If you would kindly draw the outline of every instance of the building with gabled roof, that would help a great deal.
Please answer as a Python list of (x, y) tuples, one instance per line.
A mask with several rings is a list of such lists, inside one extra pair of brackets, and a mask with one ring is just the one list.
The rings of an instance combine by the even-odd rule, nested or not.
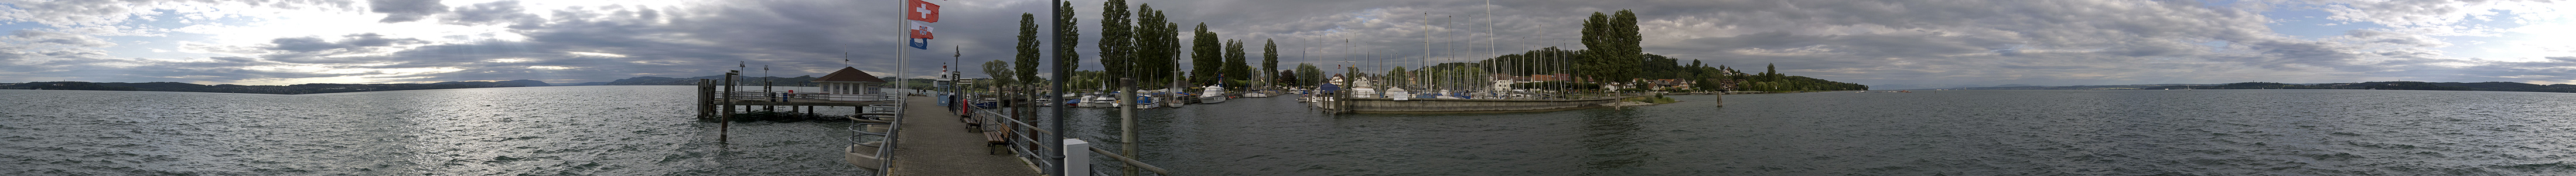
[(879, 93), (881, 88), (878, 86), (888, 82), (877, 77), (852, 67), (847, 67), (812, 80), (816, 83), (824, 90), (824, 93), (837, 94), (874, 94)]

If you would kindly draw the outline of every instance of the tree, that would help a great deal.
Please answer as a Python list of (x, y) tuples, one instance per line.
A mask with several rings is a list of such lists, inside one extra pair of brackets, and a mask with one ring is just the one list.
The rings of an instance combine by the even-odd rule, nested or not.
[(1642, 51), (1638, 42), (1642, 39), (1637, 30), (1634, 13), (1628, 10), (1620, 10), (1615, 17), (1596, 12), (1583, 24), (1582, 43), (1588, 48), (1578, 71), (1585, 76), (1608, 82), (1625, 82), (1633, 80), (1639, 74)]
[(1283, 75), (1275, 74), (1281, 71), (1278, 68), (1278, 52), (1276, 42), (1269, 39), (1265, 39), (1265, 44), (1263, 48), (1264, 53), (1263, 56), (1264, 59), (1261, 65), (1261, 73), (1270, 75), (1260, 76), (1261, 78), (1275, 79)]
[(1043, 79), (1037, 77), (1037, 69), (1039, 65), (1039, 61), (1042, 56), (1039, 46), (1040, 42), (1036, 39), (1037, 35), (1037, 26), (1034, 22), (1033, 14), (1024, 13), (1020, 22), (1020, 31), (1018, 36), (1016, 61), (1015, 63), (1014, 72), (1019, 80), (1025, 80), (1033, 83)]
[[(1240, 40), (1229, 40), (1226, 46), (1225, 58), (1221, 71), (1221, 78), (1229, 80), (1246, 80), (1250, 79), (1250, 69), (1247, 60), (1247, 54), (1244, 49), (1243, 44)], [(1227, 85), (1232, 87), (1249, 86), (1247, 85)]]
[(1139, 5), (1137, 12), (1136, 24), (1133, 28), (1135, 47), (1132, 56), (1135, 67), (1130, 69), (1139, 79), (1140, 87), (1152, 89), (1163, 87), (1170, 84), (1171, 74), (1175, 68), (1180, 47), (1177, 41), (1177, 24), (1168, 22), (1162, 11), (1154, 10), (1149, 4)]
[(1190, 74), (1192, 82), (1201, 85), (1211, 85), (1217, 81), (1216, 78), (1220, 73), (1222, 66), (1222, 54), (1220, 40), (1215, 33), (1207, 31), (1205, 23), (1199, 23), (1195, 29), (1192, 48), (1192, 66)]
[(1277, 72), (1269, 73), (1271, 75), (1267, 81), (1272, 85), (1298, 85), (1299, 80), (1297, 76), (1298, 74), (1291, 70), (1278, 70)]
[(992, 78), (996, 83), (1003, 84), (1008, 84), (1018, 82), (1012, 78), (1016, 76), (1012, 70), (1010, 63), (1000, 60), (993, 60), (983, 64), (983, 72)]
[[(1131, 54), (1135, 47), (1129, 14), (1124, 0), (1108, 0), (1103, 3), (1102, 18), (1100, 22), (1101, 28), (1101, 37), (1097, 43), (1097, 52), (1100, 62), (1107, 74), (1113, 77), (1127, 77), (1132, 75), (1129, 71), (1133, 67)], [(1116, 78), (1103, 81), (1113, 81), (1106, 84), (1115, 85)]]
[[(1055, 72), (1059, 74), (1070, 74), (1078, 67), (1080, 55), (1075, 51), (1079, 42), (1079, 30), (1076, 21), (1074, 9), (1070, 1), (1064, 1), (1062, 6), (1057, 7), (1062, 13), (1057, 14), (1057, 20), (1062, 22), (1056, 24), (1055, 35), (1061, 36), (1056, 42), (1054, 49), (1059, 59), (1056, 67)], [(1065, 80), (1070, 83), (1073, 80)]]
[(1383, 86), (1390, 87), (1400, 87), (1398, 85), (1408, 85), (1407, 74), (1406, 75), (1407, 68), (1400, 66), (1396, 66), (1384, 74)]
[(1305, 86), (1317, 86), (1319, 82), (1329, 80), (1329, 78), (1325, 78), (1321, 69), (1314, 65), (1305, 63), (1301, 63), (1295, 68), (1295, 72), (1303, 82), (1296, 82), (1296, 85)]
[(1783, 79), (1781, 74), (1776, 71), (1776, 64), (1768, 64), (1765, 71), (1761, 75), (1763, 79), (1760, 81), (1780, 81)]

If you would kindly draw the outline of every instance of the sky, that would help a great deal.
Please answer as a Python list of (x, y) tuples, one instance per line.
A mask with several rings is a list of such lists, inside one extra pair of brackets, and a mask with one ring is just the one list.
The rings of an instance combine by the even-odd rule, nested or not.
[[(1591, 13), (1637, 12), (1646, 53), (1750, 70), (1773, 64), (1783, 73), (1872, 86), (1876, 89), (1975, 87), (2009, 84), (2048, 85), (2097, 85), (2260, 82), (2315, 83), (2386, 81), (2576, 83), (2576, 32), (2576, 9), (2576, 2), (2492, 0), (2464, 1), (2389, 0), (2093, 1), (1954, 0), (1865, 1), (1813, 0), (1561, 1), (1378, 0), (1134, 0), (1128, 6), (1152, 5), (1186, 28), (1203, 22), (1223, 39), (1243, 39), (1256, 60), (1262, 40), (1279, 42), (1283, 68), (1306, 62), (1326, 66), (1344, 65), (1417, 66), (1426, 63), (1459, 62), (1551, 46), (1580, 49), (1579, 23)], [(560, 84), (614, 80), (641, 76), (688, 77), (715, 75), (747, 63), (751, 76), (819, 76), (842, 67), (855, 67), (881, 76), (933, 74), (943, 65), (1012, 59), (1019, 14), (1031, 13), (1044, 23), (1050, 2), (1025, 0), (929, 0), (945, 10), (929, 50), (903, 48), (900, 1), (788, 0), (753, 1), (505, 0), (0, 0), (0, 71), (0, 82), (70, 81), (274, 85), (318, 83), (420, 83), (454, 81), (536, 80)], [(1098, 70), (1095, 45), (1103, 1), (1072, 1), (1084, 42), (1077, 44), (1088, 70)], [(911, 50), (909, 65), (897, 65), (897, 50)], [(970, 77), (984, 77), (979, 67), (955, 67)]]

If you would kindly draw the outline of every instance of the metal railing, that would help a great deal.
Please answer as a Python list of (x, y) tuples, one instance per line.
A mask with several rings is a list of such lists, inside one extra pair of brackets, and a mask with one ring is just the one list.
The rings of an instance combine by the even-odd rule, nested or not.
[[(1012, 150), (1020, 157), (1031, 162), (1039, 168), (1046, 168), (1059, 164), (1058, 161), (1051, 160), (1048, 154), (1060, 147), (1034, 144), (1043, 144), (1031, 137), (1041, 134), (1053, 135), (1054, 132), (1044, 130), (1034, 125), (1014, 119), (1005, 118), (993, 120), (1014, 126), (1009, 132), (1012, 137), (1008, 138)], [(1122, 155), (1099, 148), (1086, 148), (1094, 153), (1120, 161), (1129, 166), (1147, 170), (1159, 175), (1172, 175), (1170, 171)], [(972, 108), (978, 118), (995, 118), (1010, 117), (995, 111), (997, 109)], [(970, 100), (970, 102), (982, 100)], [(1094, 173), (1104, 175), (1104, 173)]]
[[(848, 138), (856, 145), (872, 147), (876, 148), (875, 156), (879, 165), (875, 166), (877, 175), (886, 175), (888, 170), (884, 169), (891, 167), (893, 150), (897, 142), (894, 137), (898, 122), (901, 118), (898, 112), (901, 106), (889, 105), (871, 105), (860, 109), (868, 112), (861, 112), (850, 117), (853, 122), (847, 129), (856, 133)], [(884, 132), (872, 132), (871, 126), (884, 126)]]

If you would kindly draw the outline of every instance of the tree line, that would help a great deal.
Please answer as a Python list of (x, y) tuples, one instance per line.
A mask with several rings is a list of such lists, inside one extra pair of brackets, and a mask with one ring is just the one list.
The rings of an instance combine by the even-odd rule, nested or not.
[[(1620, 83), (1627, 85), (1646, 85), (1661, 81), (1637, 81), (1672, 79), (1697, 83), (1678, 91), (1811, 91), (1866, 90), (1868, 86), (1778, 73), (1774, 67), (1757, 74), (1747, 74), (1722, 65), (1707, 65), (1696, 59), (1687, 64), (1680, 64), (1680, 59), (1643, 52), (1636, 13), (1628, 9), (1606, 14), (1596, 12), (1582, 22), (1581, 36), (1585, 50), (1568, 50), (1552, 47), (1495, 57), (1473, 62), (1443, 63), (1417, 68), (1398, 67), (1376, 74), (1352, 68), (1342, 71), (1350, 76), (1391, 76), (1417, 79), (1381, 79), (1389, 83), (1437, 86), (1463, 89), (1483, 86), (1497, 74), (1526, 76), (1563, 74), (1585, 82)], [(1056, 68), (1060, 73), (1069, 74), (1068, 86), (1079, 88), (1106, 88), (1114, 85), (1116, 78), (1138, 78), (1139, 89), (1160, 89), (1179, 79), (1192, 86), (1221, 84), (1234, 89), (1258, 84), (1302, 86), (1315, 86), (1328, 76), (1323, 69), (1310, 64), (1300, 64), (1289, 70), (1279, 70), (1275, 41), (1264, 39), (1258, 68), (1247, 60), (1249, 56), (1241, 39), (1224, 39), (1217, 33), (1208, 30), (1205, 23), (1197, 23), (1190, 32), (1189, 59), (1193, 63), (1185, 75), (1176, 75), (1181, 48), (1179, 25), (1162, 11), (1143, 3), (1132, 13), (1124, 0), (1109, 0), (1102, 3), (1101, 35), (1095, 47), (1099, 54), (1095, 60), (1105, 69), (1095, 72), (1070, 72), (1070, 67)], [(986, 73), (1008, 83), (1035, 83), (1040, 57), (1034, 15), (1023, 13), (1016, 66), (1008, 66), (1000, 61), (986, 62)], [(1054, 32), (1063, 37), (1053, 51), (1068, 58), (1082, 58), (1073, 51), (1079, 41), (1079, 27), (1071, 23), (1074, 11), (1068, 0), (1057, 17), (1064, 21)], [(1082, 64), (1081, 59), (1065, 59), (1061, 66)]]

